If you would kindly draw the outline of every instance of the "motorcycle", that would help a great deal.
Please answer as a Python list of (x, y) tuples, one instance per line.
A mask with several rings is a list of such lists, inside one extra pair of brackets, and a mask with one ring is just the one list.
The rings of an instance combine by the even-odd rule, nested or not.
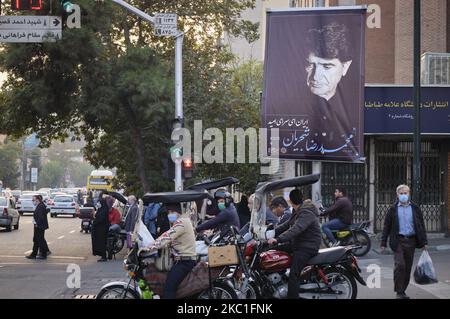
[[(243, 255), (249, 270), (249, 284), (245, 293), (247, 298), (283, 298), (287, 297), (288, 282), (292, 258), (288, 252), (281, 250), (282, 246), (269, 247), (266, 243), (267, 240), (274, 237), (274, 230), (265, 224), (265, 206), (267, 194), (278, 189), (310, 185), (318, 181), (321, 176), (316, 174), (258, 184), (255, 195), (250, 226), (250, 232), (253, 238), (247, 245)], [(318, 254), (308, 261), (307, 265), (302, 271), (300, 277), (300, 292), (299, 297), (307, 299), (354, 299), (357, 295), (357, 281), (362, 285), (367, 285), (360, 274), (361, 270), (358, 265), (357, 258), (351, 253), (355, 246), (336, 247), (320, 250)]]
[[(109, 229), (107, 237), (107, 251), (108, 259), (112, 259), (118, 253), (123, 249), (127, 236), (126, 232), (121, 225), (121, 231), (116, 231)], [(121, 193), (111, 191), (106, 193), (110, 196), (116, 199), (121, 203), (125, 205), (127, 204), (127, 200)]]
[[(368, 229), (370, 225), (371, 221), (364, 221), (364, 222), (353, 224), (346, 228), (338, 230), (332, 230), (332, 232), (335, 237), (339, 242), (339, 246), (353, 246), (353, 254), (358, 257), (364, 256), (370, 251), (371, 247), (371, 240), (368, 233)], [(324, 233), (323, 236), (323, 242), (326, 247), (332, 247), (333, 244)]]
[[(308, 261), (307, 265), (302, 271), (300, 277), (300, 297), (306, 299), (355, 299), (357, 295), (357, 286), (356, 281), (363, 285), (367, 285), (360, 275), (361, 270), (358, 265), (357, 259), (351, 253), (352, 247), (334, 247), (320, 250), (318, 254)], [(278, 245), (274, 247), (269, 247), (265, 244), (254, 241), (245, 249), (244, 256), (249, 262), (250, 273), (253, 280), (247, 293), (247, 298), (275, 298), (279, 299), (287, 297), (289, 275), (292, 262), (292, 257), (288, 252), (276, 249), (284, 246)]]
[[(159, 271), (156, 267), (155, 252), (146, 251), (143, 245), (144, 238), (141, 239), (138, 233), (138, 239), (128, 254), (124, 261), (124, 267), (130, 277), (128, 283), (122, 282), (114, 282), (103, 286), (96, 299), (126, 298), (135, 299), (140, 298), (144, 299), (153, 298), (163, 293), (164, 284), (168, 273)], [(226, 277), (222, 276), (224, 269), (210, 269), (207, 263), (199, 260), (196, 265), (188, 275), (184, 278), (177, 290), (177, 298), (220, 299), (237, 299), (236, 293)], [(190, 202), (197, 200), (202, 200), (210, 197), (207, 192), (189, 191), (147, 194), (143, 197), (144, 205), (151, 202), (172, 203)]]
[[(124, 268), (128, 273), (129, 279), (128, 283), (120, 282), (112, 282), (102, 287), (96, 298), (101, 299), (156, 299), (156, 297), (162, 295), (164, 284), (166, 280), (167, 273), (157, 271), (154, 266), (154, 253), (139, 250), (138, 244), (135, 244), (128, 254), (124, 262)], [(231, 286), (222, 280), (217, 276), (212, 275), (214, 279), (210, 285), (210, 281), (208, 271), (208, 266), (203, 262), (199, 262), (185, 279), (181, 283), (177, 291), (177, 298), (216, 299), (237, 299), (236, 294)]]
[(95, 211), (94, 207), (81, 207), (77, 209), (77, 215), (81, 220), (81, 228), (80, 232), (90, 233), (92, 229), (93, 220), (94, 216), (94, 211)]

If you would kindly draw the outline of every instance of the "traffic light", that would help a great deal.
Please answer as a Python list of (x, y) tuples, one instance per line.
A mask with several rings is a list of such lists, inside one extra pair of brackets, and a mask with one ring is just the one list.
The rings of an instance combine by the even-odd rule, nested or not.
[(189, 179), (193, 177), (193, 163), (191, 159), (184, 159), (182, 162), (182, 166), (183, 178), (185, 179)]
[(60, 0), (61, 5), (63, 8), (65, 12), (70, 13), (73, 11), (73, 5), (70, 0)]

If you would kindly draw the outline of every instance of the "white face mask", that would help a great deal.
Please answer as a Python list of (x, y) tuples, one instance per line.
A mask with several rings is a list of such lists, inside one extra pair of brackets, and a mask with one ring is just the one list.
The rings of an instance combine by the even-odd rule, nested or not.
[(100, 202), (99, 201), (96, 205), (97, 209), (101, 208), (102, 206)]

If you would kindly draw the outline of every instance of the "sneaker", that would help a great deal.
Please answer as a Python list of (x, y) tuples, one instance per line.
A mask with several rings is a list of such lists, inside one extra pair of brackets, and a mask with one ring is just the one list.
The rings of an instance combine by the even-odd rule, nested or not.
[(36, 259), (44, 260), (48, 258), (47, 257), (42, 255), (38, 255), (37, 257), (36, 255)]
[(403, 292), (401, 293), (397, 293), (396, 298), (397, 299), (410, 299), (410, 297), (405, 294), (407, 293)]
[(25, 258), (30, 259), (36, 259), (36, 255), (29, 255), (25, 256)]
[(47, 252), (47, 256), (51, 255), (52, 253), (53, 252), (49, 251)]

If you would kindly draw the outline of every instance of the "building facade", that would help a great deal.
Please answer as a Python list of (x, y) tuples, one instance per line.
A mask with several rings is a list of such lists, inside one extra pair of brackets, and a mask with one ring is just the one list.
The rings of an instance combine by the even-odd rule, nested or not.
[[(413, 148), (412, 134), (398, 134), (381, 130), (377, 132), (365, 133), (365, 148), (366, 160), (365, 164), (354, 164), (323, 162), (319, 165), (304, 161), (282, 161), (280, 172), (275, 178), (307, 174), (320, 170), (322, 176), (319, 194), (310, 193), (313, 199), (321, 198), (325, 207), (333, 202), (334, 188), (339, 185), (346, 188), (354, 204), (355, 212), (355, 222), (368, 219), (372, 220), (373, 232), (382, 231), (385, 214), (396, 198), (395, 191), (397, 185), (405, 183), (411, 185)], [(366, 92), (373, 86), (400, 87), (413, 84), (413, 0), (290, 0), (270, 1), (257, 1), (256, 9), (247, 11), (243, 17), (260, 22), (260, 39), (249, 47), (248, 43), (230, 40), (231, 50), (244, 60), (249, 58), (264, 60), (265, 25), (266, 8), (366, 5), (368, 9), (366, 25), (366, 57), (365, 68)], [(448, 233), (450, 224), (450, 174), (450, 112), (448, 127), (444, 127), (441, 132), (430, 134), (422, 134), (421, 175), (421, 204), (428, 232)], [(429, 0), (421, 2), (422, 28), (421, 50), (424, 55), (422, 63), (422, 82), (437, 85), (445, 85), (440, 90), (450, 90), (450, 50), (450, 0)]]

